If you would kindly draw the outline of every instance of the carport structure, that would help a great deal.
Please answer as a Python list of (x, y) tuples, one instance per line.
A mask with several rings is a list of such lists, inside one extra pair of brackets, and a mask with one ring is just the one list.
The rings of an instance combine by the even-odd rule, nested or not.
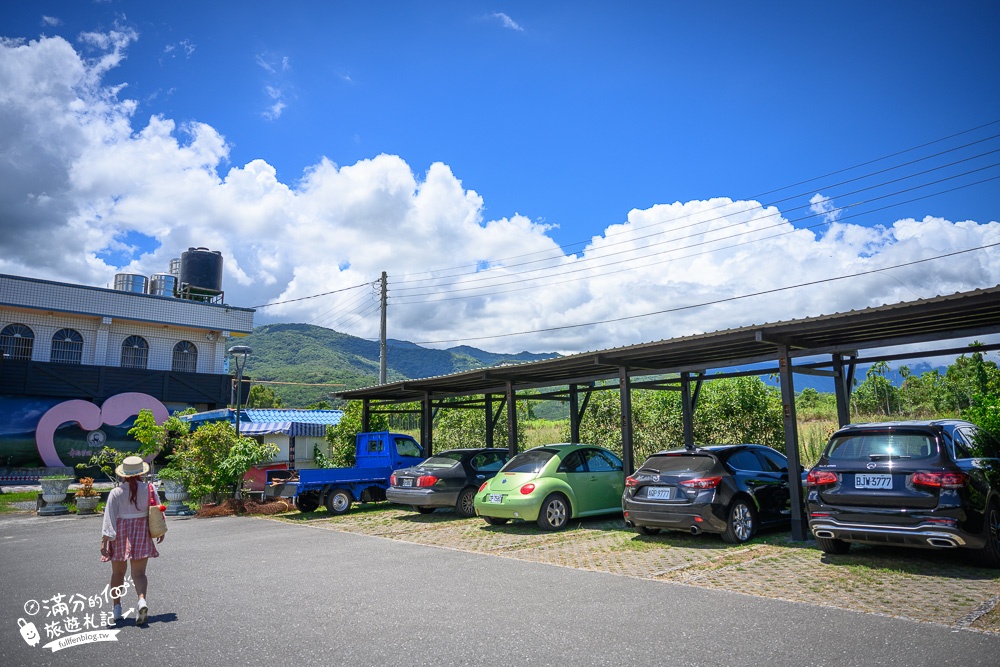
[[(526, 400), (556, 400), (569, 402), (571, 439), (579, 442), (580, 424), (592, 391), (618, 389), (620, 397), (623, 460), (627, 475), (634, 471), (631, 395), (633, 389), (680, 391), (684, 443), (693, 447), (693, 416), (703, 381), (751, 375), (778, 374), (782, 396), (786, 454), (792, 471), (800, 469), (793, 377), (796, 373), (833, 378), (840, 425), (850, 422), (849, 398), (858, 364), (968, 353), (970, 340), (1000, 333), (1000, 285), (991, 288), (848, 312), (719, 331), (515, 365), (498, 366), (425, 379), (410, 380), (337, 393), (338, 398), (363, 401), (363, 423), (367, 431), (371, 413), (407, 412), (399, 404), (417, 402), (420, 406), (422, 443), (427, 456), (432, 452), (432, 419), (440, 407), (486, 410), (486, 446), (493, 446), (493, 428), (506, 411), (509, 450), (517, 452), (517, 392), (542, 390), (522, 397)], [(793, 539), (804, 540), (807, 531), (800, 486), (791, 484)], [(1000, 342), (977, 347), (979, 352), (1000, 349)], [(964, 341), (961, 347), (947, 347), (945, 341)]]

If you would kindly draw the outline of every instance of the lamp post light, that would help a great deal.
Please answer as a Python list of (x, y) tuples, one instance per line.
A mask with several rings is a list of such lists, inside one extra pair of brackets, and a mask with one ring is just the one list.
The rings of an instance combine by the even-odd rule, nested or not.
[(239, 345), (228, 348), (228, 353), (234, 357), (236, 365), (237, 377), (236, 408), (236, 428), (237, 438), (240, 438), (240, 408), (242, 388), (242, 377), (246, 362), (246, 358), (253, 352), (248, 346)]

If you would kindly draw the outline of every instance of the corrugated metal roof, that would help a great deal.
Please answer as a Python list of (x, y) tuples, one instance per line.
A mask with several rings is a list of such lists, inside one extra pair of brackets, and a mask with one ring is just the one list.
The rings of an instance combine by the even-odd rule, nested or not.
[(307, 410), (285, 409), (256, 409), (246, 409), (242, 411), (248, 421), (261, 423), (272, 422), (293, 422), (309, 424), (336, 425), (344, 415), (342, 410)]
[(504, 392), (508, 380), (517, 389), (584, 383), (617, 377), (622, 367), (634, 375), (672, 373), (737, 367), (778, 360), (778, 345), (787, 345), (792, 358), (836, 353), (853, 354), (863, 350), (1000, 333), (1000, 285), (991, 288), (834, 314), (712, 332), (516, 365), (487, 368), (431, 378), (410, 380), (336, 393), (338, 397), (349, 399), (380, 399), (394, 401), (417, 401), (430, 391), (437, 397)]

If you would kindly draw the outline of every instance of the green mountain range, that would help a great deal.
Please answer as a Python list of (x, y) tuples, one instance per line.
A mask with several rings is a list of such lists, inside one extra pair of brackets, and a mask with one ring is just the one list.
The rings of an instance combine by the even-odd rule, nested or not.
[[(286, 407), (304, 407), (322, 400), (329, 400), (329, 394), (340, 390), (378, 385), (379, 363), (379, 342), (354, 337), (325, 328), (306, 324), (270, 324), (256, 327), (252, 333), (238, 342), (253, 349), (248, 359), (245, 374), (254, 380), (263, 380), (291, 384), (268, 384)], [(443, 350), (425, 348), (410, 342), (389, 339), (387, 343), (387, 378), (389, 382), (437, 376), (499, 364), (535, 361), (560, 356), (555, 353), (539, 353), (497, 354), (466, 346), (461, 346)], [(310, 386), (342, 383), (343, 387)]]

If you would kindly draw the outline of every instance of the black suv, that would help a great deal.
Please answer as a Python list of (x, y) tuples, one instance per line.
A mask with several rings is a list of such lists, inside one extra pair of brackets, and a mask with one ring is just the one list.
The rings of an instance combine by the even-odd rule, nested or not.
[(809, 526), (824, 553), (845, 554), (851, 542), (931, 548), (965, 548), (978, 550), (983, 565), (1000, 568), (1000, 445), (991, 435), (970, 423), (957, 420), (936, 420), (848, 425), (834, 433), (815, 467), (808, 474), (807, 506)]

